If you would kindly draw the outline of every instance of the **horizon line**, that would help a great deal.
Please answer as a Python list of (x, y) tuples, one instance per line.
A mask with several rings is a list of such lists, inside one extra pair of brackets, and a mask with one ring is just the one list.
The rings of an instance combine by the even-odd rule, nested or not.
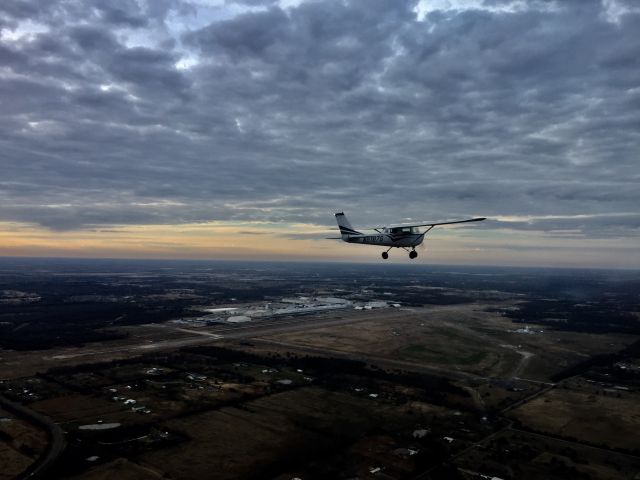
[(303, 260), (263, 259), (231, 259), (209, 258), (170, 258), (154, 257), (150, 258), (140, 257), (101, 257), (79, 256), (75, 257), (57, 256), (26, 256), (18, 255), (14, 256), (0, 255), (0, 261), (10, 259), (37, 260), (117, 261), (162, 262), (212, 262), (257, 263), (308, 264), (332, 264), (390, 266), (417, 267), (421, 266), (487, 268), (533, 269), (574, 270), (590, 270), (613, 271), (640, 272), (640, 268), (634, 267), (609, 267), (533, 265), (493, 264), (470, 264), (462, 263), (458, 264), (446, 263), (417, 263), (378, 261), (352, 261), (330, 260)]

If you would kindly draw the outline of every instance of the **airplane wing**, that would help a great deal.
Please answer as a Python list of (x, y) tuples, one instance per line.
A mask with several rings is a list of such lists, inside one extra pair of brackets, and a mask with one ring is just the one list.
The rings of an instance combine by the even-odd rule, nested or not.
[(417, 225), (405, 225), (408, 226), (412, 227), (431, 226), (435, 226), (444, 225), (474, 222), (486, 220), (486, 217), (477, 217), (479, 218), (474, 218), (465, 220), (461, 220), (448, 222), (430, 223), (421, 224)]
[(370, 230), (376, 230), (386, 228), (411, 227), (433, 227), (441, 225), (459, 224), (460, 223), (476, 222), (486, 220), (486, 217), (480, 217), (476, 218), (446, 222), (423, 223), (417, 224), (403, 224), (393, 225), (378, 227), (368, 227), (363, 229)]

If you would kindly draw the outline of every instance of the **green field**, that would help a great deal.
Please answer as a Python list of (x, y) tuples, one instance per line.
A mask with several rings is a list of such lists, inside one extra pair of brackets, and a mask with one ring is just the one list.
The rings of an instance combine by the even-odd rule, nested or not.
[(477, 350), (470, 350), (453, 352), (442, 346), (436, 346), (420, 344), (412, 344), (400, 350), (400, 356), (407, 359), (424, 361), (435, 363), (467, 365), (479, 363), (483, 361), (489, 356), (496, 356), (493, 352)]

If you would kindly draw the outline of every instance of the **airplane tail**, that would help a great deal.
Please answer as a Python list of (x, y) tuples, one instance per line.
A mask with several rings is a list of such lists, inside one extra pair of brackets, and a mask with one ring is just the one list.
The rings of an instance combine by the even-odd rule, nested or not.
[(353, 228), (343, 212), (335, 213), (336, 220), (338, 224), (340, 231), (341, 235), (359, 235), (362, 233), (353, 229)]

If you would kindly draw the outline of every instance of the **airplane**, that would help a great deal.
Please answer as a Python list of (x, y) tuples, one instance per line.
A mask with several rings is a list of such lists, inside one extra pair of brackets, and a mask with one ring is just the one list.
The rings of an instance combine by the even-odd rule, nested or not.
[[(366, 234), (356, 230), (352, 227), (343, 211), (335, 214), (336, 220), (340, 230), (341, 236), (328, 238), (329, 239), (340, 239), (348, 243), (352, 243), (385, 246), (389, 247), (386, 251), (382, 252), (382, 258), (386, 260), (389, 257), (388, 252), (393, 248), (401, 248), (409, 252), (409, 258), (414, 259), (419, 255), (414, 248), (422, 243), (426, 234), (437, 226), (482, 221), (486, 219), (485, 217), (446, 222), (417, 224), (418, 225), (405, 225), (367, 228), (363, 230), (374, 230), (377, 234)], [(420, 232), (420, 227), (429, 227), (426, 231)]]

